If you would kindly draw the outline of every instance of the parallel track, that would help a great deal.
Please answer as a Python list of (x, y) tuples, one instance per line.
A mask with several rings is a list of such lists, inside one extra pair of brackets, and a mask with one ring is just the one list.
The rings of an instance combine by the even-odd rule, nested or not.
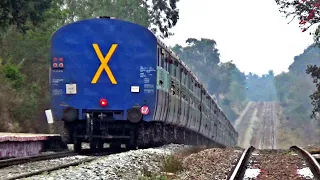
[(47, 154), (34, 156), (19, 158), (15, 158), (3, 160), (0, 161), (0, 168), (3, 168), (11, 166), (16, 165), (33, 162), (47, 160), (66, 157), (80, 155), (92, 156), (94, 157), (89, 157), (72, 162), (59, 165), (52, 167), (40, 169), (39, 170), (20, 174), (10, 177), (3, 179), (4, 180), (11, 180), (16, 179), (25, 178), (36, 175), (46, 172), (50, 172), (56, 170), (66, 168), (72, 166), (76, 166), (85, 162), (89, 162), (94, 160), (98, 158), (98, 156), (102, 156), (126, 151), (127, 150), (119, 149), (112, 149), (112, 153), (111, 151), (107, 151), (107, 149), (102, 149), (105, 151), (101, 152), (93, 152), (89, 149), (85, 149), (80, 152), (81, 153), (76, 153), (72, 151), (53, 153), (55, 154)]
[(0, 168), (2, 168), (14, 165), (26, 163), (30, 162), (34, 162), (44, 160), (48, 160), (52, 159), (65, 157), (70, 156), (78, 155), (79, 154), (71, 151), (66, 151), (68, 152), (61, 152), (50, 154), (39, 155), (35, 156), (31, 156), (19, 158), (13, 158), (2, 160), (0, 160)]
[(63, 164), (64, 165), (59, 165), (54, 167), (48, 168), (44, 168), (37, 171), (32, 172), (28, 173), (20, 174), (16, 176), (4, 179), (5, 180), (13, 180), (18, 179), (25, 178), (36, 175), (46, 172), (50, 172), (56, 170), (69, 167), (71, 166), (75, 166), (85, 162), (89, 162), (94, 160), (98, 158), (96, 157), (92, 157), (83, 159), (80, 160), (75, 162)]

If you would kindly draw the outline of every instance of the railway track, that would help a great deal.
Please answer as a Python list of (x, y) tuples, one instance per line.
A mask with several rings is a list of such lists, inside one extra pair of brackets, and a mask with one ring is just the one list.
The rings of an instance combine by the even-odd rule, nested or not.
[(83, 163), (92, 161), (98, 158), (96, 157), (89, 157), (91, 158), (87, 158), (76, 161), (75, 162), (67, 163), (61, 165), (53, 166), (54, 167), (40, 169), (36, 171), (24, 173), (10, 177), (9, 177), (2, 180), (13, 180), (18, 179), (25, 178), (36, 175), (46, 172), (50, 172), (56, 170), (66, 168), (72, 166), (76, 166)]
[(245, 113), (239, 121), (236, 129), (239, 134), (238, 143), (241, 147), (246, 148), (250, 146), (250, 145), (258, 148), (259, 149), (277, 149), (277, 129), (276, 129), (278, 121), (277, 113), (279, 109), (276, 102), (252, 102)]
[[(43, 173), (65, 168), (72, 166), (76, 166), (82, 163), (89, 162), (94, 160), (101, 156), (108, 155), (112, 152), (92, 152), (88, 149), (89, 150), (84, 150), (80, 153), (76, 153), (72, 151), (54, 153), (27, 157), (21, 158), (15, 158), (3, 160), (0, 161), (0, 180), (9, 180), (25, 178)], [(23, 172), (21, 171), (23, 168)]]
[(2, 168), (14, 165), (21, 164), (29, 162), (34, 162), (43, 160), (47, 160), (56, 158), (60, 158), (70, 156), (78, 155), (79, 154), (71, 151), (66, 151), (68, 152), (61, 152), (49, 154), (38, 155), (36, 156), (32, 156), (20, 158), (13, 158), (2, 160), (0, 160), (0, 168)]
[(305, 150), (301, 148), (296, 146), (292, 146), (289, 150), (257, 150), (252, 146), (244, 151), (239, 160), (231, 175), (229, 176), (229, 180), (250, 179), (260, 179), (258, 180), (272, 179), (320, 179), (320, 166), (315, 157)]

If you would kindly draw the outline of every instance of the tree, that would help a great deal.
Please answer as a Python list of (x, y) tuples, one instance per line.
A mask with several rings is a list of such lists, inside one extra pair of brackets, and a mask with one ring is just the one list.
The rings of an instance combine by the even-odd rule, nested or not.
[[(319, 23), (320, 21), (320, 10), (319, 12), (320, 1), (318, 0), (301, 0), (301, 2), (298, 0), (291, 1), (287, 0), (276, 0), (277, 4), (281, 6), (279, 11), (287, 15), (286, 16), (286, 17), (293, 16), (293, 19), (297, 18), (301, 21), (299, 22), (301, 29), (302, 27), (302, 32), (304, 32), (312, 26)], [(318, 88), (317, 91), (313, 94), (310, 96), (312, 100), (312, 104), (314, 107), (311, 117), (315, 117), (316, 112), (320, 111), (319, 107), (319, 103), (320, 89)], [(311, 65), (307, 68), (306, 72), (312, 76), (314, 80), (314, 83), (316, 83), (317, 87), (319, 87), (319, 85), (318, 81), (320, 80), (319, 71), (318, 67), (315, 65)], [(314, 41), (319, 45), (320, 41), (320, 26), (319, 24), (315, 32), (313, 33), (314, 37)]]
[(312, 65), (308, 66), (306, 72), (312, 76), (314, 84), (315, 83), (316, 83), (317, 91), (313, 93), (310, 97), (312, 101), (312, 105), (314, 106), (311, 117), (316, 118), (317, 116), (317, 112), (320, 112), (320, 67), (315, 66), (317, 65), (310, 66)]
[(200, 40), (193, 38), (189, 38), (186, 40), (187, 46), (183, 47), (180, 45), (175, 45), (172, 49), (187, 65), (196, 75), (202, 82), (206, 87), (210, 79), (215, 79), (217, 74), (216, 74), (218, 70), (218, 64), (220, 61), (220, 55), (218, 49), (217, 49), (215, 40), (211, 39), (201, 38)]
[[(176, 5), (177, 1), (167, 0), (104, 0), (64, 0), (65, 4), (69, 11), (68, 21), (71, 22), (87, 18), (91, 18), (99, 16), (109, 16), (114, 17), (120, 19), (127, 20), (150, 28), (156, 33), (160, 31), (162, 37), (167, 37), (171, 35), (170, 29), (175, 26), (179, 18), (179, 12)], [(161, 15), (165, 13), (165, 16)]]
[[(230, 120), (235, 120), (237, 117), (237, 115), (232, 107), (241, 107), (246, 98), (245, 87), (245, 76), (236, 66), (232, 61), (227, 62), (223, 63), (220, 62), (220, 55), (215, 40), (211, 39), (202, 38), (199, 40), (195, 38), (189, 38), (186, 40), (187, 46), (184, 47), (180, 45), (176, 44), (172, 49), (179, 57), (192, 71), (200, 80), (203, 85), (207, 88), (210, 94), (214, 94), (217, 98), (217, 102), (226, 114)], [(224, 99), (220, 99), (220, 95), (222, 95)]]
[(185, 50), (187, 54), (188, 55), (192, 58), (201, 59), (203, 64), (205, 64), (209, 66), (213, 66), (217, 65), (220, 61), (219, 56), (220, 58), (220, 55), (216, 46), (216, 41), (212, 39), (203, 38), (202, 37), (200, 41), (194, 38), (189, 38), (185, 41), (188, 45)]
[(247, 86), (251, 87), (250, 88), (249, 87), (247, 91), (248, 93), (248, 99), (252, 101), (272, 101), (277, 100), (277, 96), (275, 84), (274, 79), (274, 74), (272, 70), (270, 70), (269, 69), (268, 74), (263, 74), (260, 78), (258, 75), (250, 73), (247, 80)]
[(0, 27), (4, 29), (12, 25), (17, 25), (18, 29), (24, 32), (29, 29), (31, 25), (27, 23), (29, 21), (34, 25), (38, 24), (39, 23), (43, 20), (43, 15), (47, 9), (51, 7), (52, 3), (56, 1), (57, 0), (27, 0), (29, 1), (23, 0), (1, 0), (0, 5)]
[(220, 75), (220, 85), (216, 92), (217, 94), (222, 93), (227, 93), (229, 90), (230, 85), (233, 79), (232, 78), (233, 71), (236, 69), (236, 65), (231, 62), (233, 61), (228, 61), (230, 62), (222, 63), (220, 64), (219, 69), (215, 75), (219, 77)]
[[(293, 18), (290, 22), (295, 18), (297, 18), (301, 21), (299, 22), (301, 29), (302, 27), (302, 32), (304, 32), (312, 26), (320, 22), (320, 13), (319, 9), (320, 1), (318, 0), (288, 0), (276, 0), (276, 2), (280, 7), (280, 12), (285, 14), (287, 18), (291, 16)], [(314, 40), (319, 43), (320, 33), (320, 24), (317, 29), (313, 34), (314, 34)]]

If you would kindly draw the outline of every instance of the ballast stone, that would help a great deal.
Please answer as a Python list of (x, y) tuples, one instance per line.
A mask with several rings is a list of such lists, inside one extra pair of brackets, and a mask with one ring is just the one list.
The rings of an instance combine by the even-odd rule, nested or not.
[(72, 167), (51, 172), (51, 173), (34, 176), (28, 179), (37, 180), (59, 179), (63, 180), (65, 179), (72, 180), (103, 179), (126, 180), (137, 179), (137, 177), (142, 175), (144, 171), (156, 172), (160, 172), (161, 161), (164, 156), (169, 155), (173, 153), (184, 149), (191, 146), (172, 144), (164, 146), (157, 148), (153, 148), (138, 150), (134, 150), (122, 153), (105, 156), (91, 162), (82, 164), (78, 166)]

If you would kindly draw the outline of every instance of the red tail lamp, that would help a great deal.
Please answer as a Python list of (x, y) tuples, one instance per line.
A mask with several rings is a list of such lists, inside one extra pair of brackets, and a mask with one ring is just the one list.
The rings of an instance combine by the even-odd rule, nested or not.
[[(59, 67), (60, 69), (64, 68), (64, 64), (63, 61), (64, 61), (63, 57), (58, 57), (60, 58), (54, 57), (53, 58), (53, 68), (57, 69), (56, 68), (58, 69)], [(58, 61), (59, 59), (59, 63)]]
[(100, 98), (100, 106), (105, 107), (109, 104), (108, 103), (106, 99), (102, 98), (101, 100)]
[(140, 110), (141, 114), (146, 115), (149, 113), (149, 107), (147, 106), (143, 106), (143, 108), (142, 106)]

